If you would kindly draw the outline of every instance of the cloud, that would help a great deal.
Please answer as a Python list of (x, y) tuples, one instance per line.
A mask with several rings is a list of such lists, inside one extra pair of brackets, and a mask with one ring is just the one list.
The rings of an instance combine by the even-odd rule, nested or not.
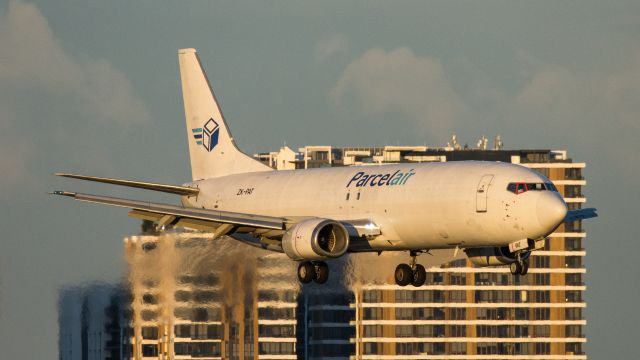
[(3, 50), (0, 54), (0, 86), (21, 89), (35, 89), (52, 93), (63, 93), (81, 103), (87, 114), (96, 120), (114, 122), (120, 125), (146, 122), (150, 117), (146, 107), (136, 96), (129, 80), (106, 60), (75, 56), (66, 51), (53, 33), (46, 19), (35, 5), (17, 0), (13, 0), (8, 3), (6, 13), (0, 15), (0, 46)]
[(324, 62), (333, 56), (337, 54), (344, 53), (348, 48), (348, 40), (344, 34), (338, 33), (330, 37), (325, 39), (320, 40), (315, 46), (313, 52), (313, 58), (316, 63), (320, 63)]
[(631, 178), (637, 178), (640, 174), (639, 168), (628, 164), (633, 164), (640, 149), (640, 143), (636, 140), (640, 134), (640, 65), (640, 51), (632, 50), (625, 56), (626, 60), (621, 64), (599, 71), (580, 72), (559, 65), (542, 65), (533, 72), (529, 80), (521, 90), (509, 99), (510, 117), (547, 130), (542, 132), (561, 145), (568, 141), (582, 152), (599, 151), (609, 166), (615, 167), (616, 171)]
[[(150, 116), (143, 102), (137, 97), (129, 80), (106, 60), (83, 55), (74, 55), (67, 51), (53, 32), (44, 16), (35, 5), (21, 1), (12, 0), (0, 14), (0, 71), (0, 109), (0, 169), (12, 169), (9, 173), (0, 177), (0, 189), (27, 185), (36, 178), (33, 172), (42, 171), (42, 165), (55, 158), (59, 164), (70, 158), (69, 152), (81, 147), (87, 159), (105, 166), (101, 140), (87, 135), (107, 129), (121, 133), (130, 126), (144, 124), (150, 120)], [(2, 190), (8, 196), (12, 192)], [(75, 146), (64, 146), (71, 143)]]
[(12, 125), (9, 121), (12, 117), (13, 110), (10, 105), (5, 103), (4, 101), (0, 101), (0, 105), (3, 109), (0, 113), (0, 169), (4, 170), (0, 178), (0, 199), (10, 195), (4, 188), (12, 187), (21, 184), (25, 185), (25, 182), (33, 182), (29, 176), (28, 163), (33, 157), (31, 143), (29, 139), (20, 140)]
[(447, 78), (441, 62), (437, 58), (416, 56), (409, 48), (401, 48), (388, 52), (382, 49), (376, 48), (368, 51), (349, 64), (329, 94), (334, 103), (341, 104), (348, 95), (354, 95), (365, 113), (373, 113), (398, 112), (414, 122), (419, 128), (427, 130), (442, 139), (447, 137), (464, 111), (463, 103)]

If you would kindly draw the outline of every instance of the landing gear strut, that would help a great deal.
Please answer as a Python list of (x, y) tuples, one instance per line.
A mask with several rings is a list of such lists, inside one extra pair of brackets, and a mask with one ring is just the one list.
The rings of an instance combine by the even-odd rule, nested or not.
[(299, 264), (297, 274), (299, 281), (304, 284), (313, 281), (319, 284), (324, 284), (328, 279), (329, 274), (329, 270), (328, 266), (325, 262), (321, 261), (304, 261)]
[(416, 258), (419, 252), (412, 251), (410, 252), (411, 260), (411, 264), (399, 264), (396, 268), (394, 275), (395, 281), (397, 285), (401, 286), (405, 286), (411, 284), (416, 287), (420, 287), (425, 283), (426, 279), (426, 271), (424, 267), (416, 262)]
[(520, 275), (522, 276), (527, 274), (528, 272), (529, 267), (529, 263), (528, 259), (522, 259), (521, 255), (517, 253), (516, 260), (516, 261), (510, 264), (510, 271), (512, 275)]

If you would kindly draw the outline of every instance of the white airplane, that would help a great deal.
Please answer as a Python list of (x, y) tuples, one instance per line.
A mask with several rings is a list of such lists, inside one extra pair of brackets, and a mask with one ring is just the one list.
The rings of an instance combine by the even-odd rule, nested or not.
[(159, 228), (182, 227), (213, 232), (213, 239), (226, 235), (248, 244), (283, 253), (299, 263), (297, 276), (302, 283), (328, 281), (329, 270), (325, 260), (339, 257), (349, 252), (409, 251), (412, 264), (399, 264), (394, 272), (397, 285), (423, 286), (426, 276), (425, 268), (416, 262), (416, 255), (434, 249), (462, 249), (474, 264), (485, 266), (509, 265), (514, 276), (527, 274), (529, 256), (561, 223), (598, 216), (594, 209), (568, 210), (565, 202), (549, 179), (527, 168), (509, 163), (474, 161), (435, 163), (413, 163), (276, 171), (242, 152), (236, 145), (194, 49), (183, 49), (178, 52), (193, 181), (181, 186), (60, 173), (56, 175), (72, 178), (152, 190), (180, 195), (181, 205), (172, 205), (62, 191), (52, 193), (71, 197), (77, 200), (129, 208), (129, 216), (156, 222)]

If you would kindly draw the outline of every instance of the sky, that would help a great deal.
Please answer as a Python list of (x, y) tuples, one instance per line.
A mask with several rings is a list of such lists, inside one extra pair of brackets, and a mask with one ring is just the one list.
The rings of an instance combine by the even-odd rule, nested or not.
[(196, 47), (239, 147), (248, 152), (270, 151), (286, 145), (380, 146), (397, 144), (442, 146), (453, 133), (472, 147), (481, 136), (501, 135), (506, 148), (567, 149), (572, 160), (585, 163), (587, 205), (599, 208), (600, 218), (586, 222), (587, 354), (592, 358), (636, 358), (639, 288), (636, 241), (640, 137), (640, 1), (294, 1), (176, 1), (14, 0), (0, 2), (0, 229), (0, 347), (4, 358), (57, 358), (57, 293), (61, 287), (94, 281), (116, 281), (123, 275), (122, 238), (138, 232), (140, 224), (118, 209), (85, 205), (47, 195), (49, 191), (62, 189), (166, 201), (173, 199), (51, 177), (55, 170), (177, 184), (190, 180), (177, 59), (178, 48)]

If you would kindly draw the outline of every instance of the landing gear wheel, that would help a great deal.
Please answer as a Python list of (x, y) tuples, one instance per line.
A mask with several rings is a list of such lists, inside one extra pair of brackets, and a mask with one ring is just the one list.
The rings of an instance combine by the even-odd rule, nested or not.
[(400, 286), (405, 286), (412, 282), (413, 276), (413, 272), (411, 268), (408, 264), (399, 264), (396, 268), (395, 273), (394, 275), (396, 284)]
[(525, 275), (528, 273), (529, 266), (529, 262), (526, 260), (525, 259), (522, 263), (521, 268), (520, 275), (524, 276)]
[(328, 280), (329, 274), (329, 268), (327, 264), (325, 262), (321, 261), (314, 264), (314, 274), (313, 281), (319, 284), (323, 284)]
[(310, 263), (312, 262), (306, 261), (305, 261), (299, 264), (297, 273), (298, 279), (301, 283), (305, 284), (310, 282), (314, 279), (315, 275), (315, 270), (314, 265)]
[(413, 277), (411, 283), (414, 287), (418, 287), (423, 286), (426, 280), (426, 271), (423, 265), (419, 264), (415, 264), (415, 268), (413, 271)]
[(510, 264), (510, 271), (512, 275), (519, 275), (522, 273), (523, 265), (519, 262), (517, 261)]

